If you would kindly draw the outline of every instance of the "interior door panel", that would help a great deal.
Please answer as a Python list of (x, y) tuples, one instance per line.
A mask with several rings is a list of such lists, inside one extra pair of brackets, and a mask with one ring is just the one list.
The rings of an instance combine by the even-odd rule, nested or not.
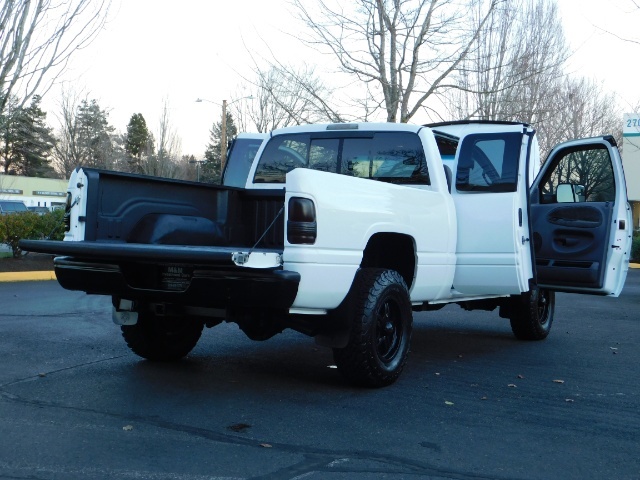
[(530, 217), (536, 281), (540, 286), (559, 291), (617, 296), (622, 289), (628, 268), (628, 262), (631, 234), (629, 223), (630, 214), (621, 159), (614, 138), (607, 136), (570, 141), (556, 146), (550, 154), (531, 188), (530, 203)]
[(552, 284), (560, 286), (571, 286), (578, 285), (591, 288), (601, 288), (603, 284), (604, 272), (603, 266), (606, 262), (609, 231), (613, 209), (613, 204), (609, 202), (566, 206), (561, 204), (541, 205), (532, 205), (533, 238), (538, 284)]

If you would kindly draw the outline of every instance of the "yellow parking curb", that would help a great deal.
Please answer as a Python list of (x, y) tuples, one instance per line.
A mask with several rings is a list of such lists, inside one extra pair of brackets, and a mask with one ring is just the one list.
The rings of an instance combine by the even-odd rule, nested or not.
[(33, 271), (29, 272), (0, 272), (0, 282), (9, 282), (32, 281), (52, 280), (56, 280), (56, 277), (54, 271)]
[[(56, 280), (55, 271), (31, 271), (29, 272), (0, 272), (0, 282), (10, 282), (33, 281), (39, 281)], [(628, 268), (636, 269), (640, 269), (640, 263), (630, 263)]]

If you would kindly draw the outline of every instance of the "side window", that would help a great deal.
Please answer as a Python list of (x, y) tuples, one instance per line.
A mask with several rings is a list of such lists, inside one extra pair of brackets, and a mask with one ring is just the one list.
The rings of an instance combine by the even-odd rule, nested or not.
[(599, 146), (590, 145), (572, 148), (568, 148), (558, 154), (554, 163), (546, 173), (540, 184), (540, 203), (606, 202), (615, 200), (615, 185), (609, 150), (603, 145)]
[(335, 173), (337, 169), (337, 164), (339, 149), (339, 139), (312, 139), (309, 152), (309, 168), (316, 170)]
[(460, 151), (456, 176), (456, 190), (461, 191), (494, 192), (513, 192), (517, 190), (518, 169), (522, 142), (522, 134), (517, 132), (510, 133), (470, 135), (464, 138)]
[(459, 138), (437, 131), (433, 131), (438, 149), (443, 160), (454, 160), (457, 150), (459, 142)]
[(422, 144), (418, 135), (409, 133), (381, 132), (375, 135), (372, 143), (371, 162), (371, 178), (393, 183), (408, 184), (430, 184), (430, 180)]
[(340, 173), (345, 175), (354, 176), (362, 178), (370, 178), (370, 163), (372, 138), (345, 138), (343, 142)]
[(262, 143), (262, 139), (236, 139), (229, 153), (229, 158), (226, 165), (223, 180), (223, 184), (229, 186), (244, 187), (251, 167), (256, 154)]
[(254, 183), (284, 183), (286, 174), (295, 168), (303, 167), (307, 167), (307, 153), (309, 149), (310, 140), (309, 135), (297, 135), (277, 137), (272, 138), (267, 144), (258, 164), (254, 178)]

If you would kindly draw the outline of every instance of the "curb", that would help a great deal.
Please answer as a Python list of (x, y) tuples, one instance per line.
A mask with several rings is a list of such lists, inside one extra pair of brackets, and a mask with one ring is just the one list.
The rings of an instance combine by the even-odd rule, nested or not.
[[(34, 281), (39, 281), (56, 280), (55, 271), (32, 271), (30, 272), (0, 272), (0, 282), (11, 282)], [(640, 269), (640, 263), (630, 263), (628, 268), (635, 269)]]
[(0, 272), (0, 282), (16, 282), (31, 281), (56, 280), (56, 277), (54, 271), (32, 271), (28, 272)]

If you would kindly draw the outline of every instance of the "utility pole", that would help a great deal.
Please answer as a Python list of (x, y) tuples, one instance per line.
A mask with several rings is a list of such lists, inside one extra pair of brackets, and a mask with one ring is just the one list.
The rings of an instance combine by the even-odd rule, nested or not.
[[(222, 109), (221, 132), (220, 141), (221, 143), (220, 148), (220, 152), (221, 168), (220, 172), (222, 175), (227, 158), (227, 134), (226, 130), (227, 126), (227, 100), (225, 99), (222, 103)], [(220, 106), (220, 104), (216, 102), (209, 100), (201, 98), (197, 98), (195, 102), (207, 102), (216, 105)], [(232, 100), (231, 104), (241, 100), (248, 99), (253, 99), (253, 96), (248, 96)]]

